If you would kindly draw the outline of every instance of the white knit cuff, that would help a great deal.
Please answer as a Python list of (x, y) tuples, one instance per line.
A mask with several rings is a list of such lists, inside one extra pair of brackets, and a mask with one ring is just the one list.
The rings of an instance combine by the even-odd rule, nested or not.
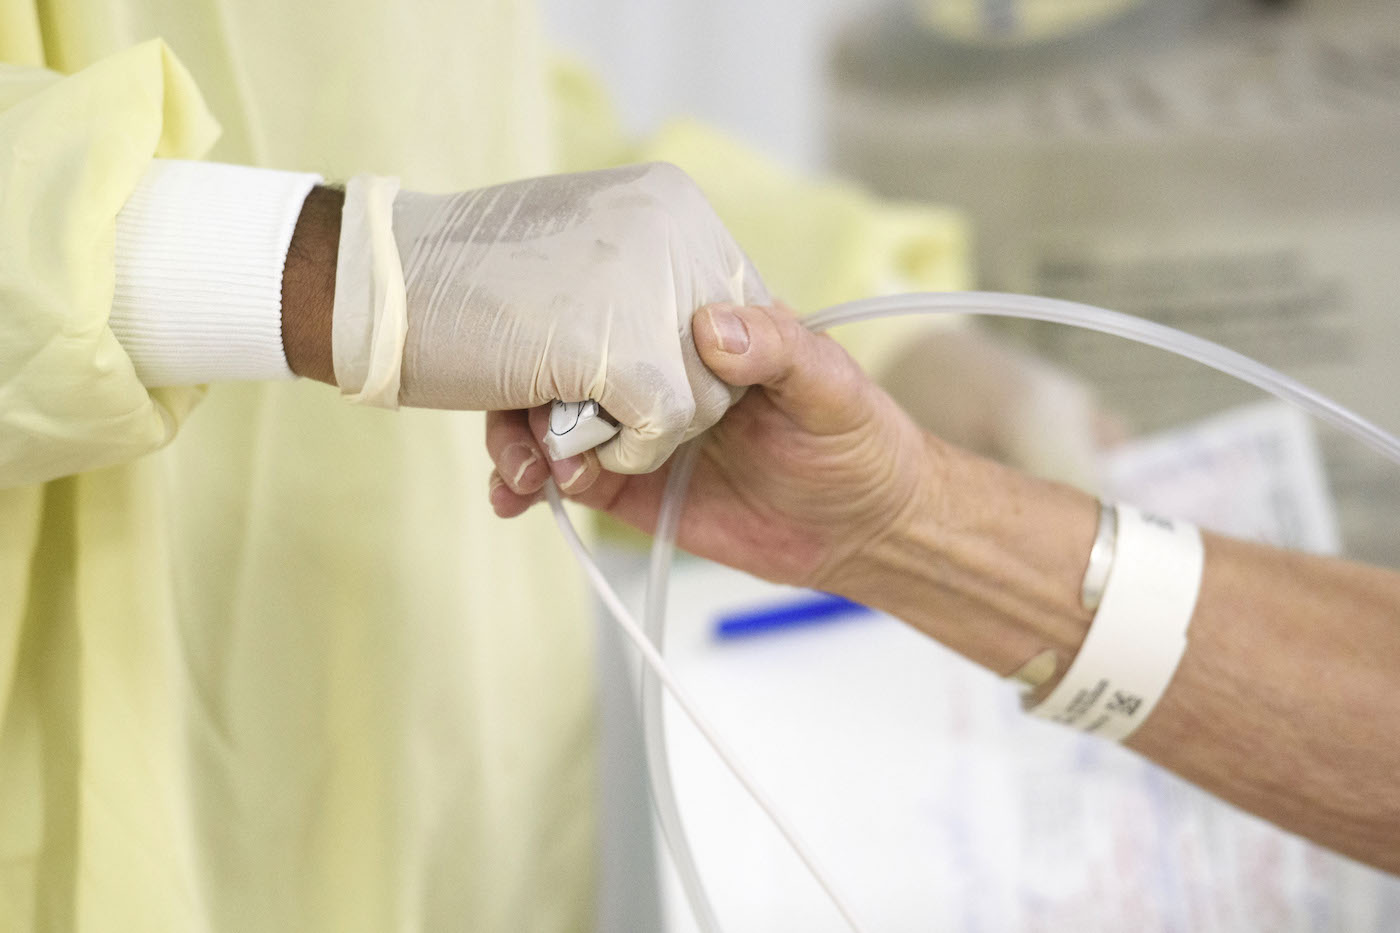
[(292, 379), (285, 357), (281, 330), (282, 277), (289, 244), (305, 198), (320, 176), (212, 163), (156, 159), (117, 216), (115, 247), (116, 285), (109, 326), (133, 362), (138, 377), (147, 388), (221, 381)]

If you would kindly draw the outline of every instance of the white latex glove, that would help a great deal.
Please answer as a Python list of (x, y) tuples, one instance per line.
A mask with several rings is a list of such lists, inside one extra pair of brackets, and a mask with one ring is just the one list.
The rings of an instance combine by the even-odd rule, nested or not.
[[(335, 372), (342, 392), (373, 404), (480, 410), (525, 409), (550, 402), (595, 400), (623, 426), (620, 433), (596, 451), (604, 469), (635, 474), (656, 469), (680, 443), (713, 425), (739, 396), (701, 364), (691, 333), (691, 314), (708, 302), (767, 303), (768, 294), (751, 264), (687, 174), (668, 164), (646, 164), (572, 175), (547, 176), (449, 196), (399, 192), (389, 179), (356, 178), (347, 187), (333, 325)], [(392, 240), (386, 239), (391, 199)]]

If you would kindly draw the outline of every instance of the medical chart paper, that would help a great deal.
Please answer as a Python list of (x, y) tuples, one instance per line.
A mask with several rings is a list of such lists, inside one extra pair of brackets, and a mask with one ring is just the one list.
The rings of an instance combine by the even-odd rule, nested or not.
[[(881, 933), (1036, 931), (1090, 933), (1290, 933), (1386, 933), (1400, 923), (1400, 880), (1337, 856), (1231, 807), (1124, 749), (1023, 715), (1014, 689), (890, 618), (865, 615), (844, 623), (721, 643), (708, 637), (716, 612), (776, 602), (796, 594), (709, 564), (688, 560), (678, 566), (672, 598), (676, 670), (720, 730), (789, 815), (849, 896), (862, 921)], [(687, 722), (667, 709), (679, 805), (726, 933), (845, 931), (831, 906)], [(670, 931), (695, 930), (670, 867), (663, 869)]]
[(1341, 545), (1334, 505), (1310, 418), (1282, 402), (1266, 402), (1231, 410), (1204, 421), (1124, 444), (1104, 456), (1102, 464), (1106, 497), (1125, 501), (1155, 513), (1189, 521), (1208, 531), (1320, 554), (1339, 554)]

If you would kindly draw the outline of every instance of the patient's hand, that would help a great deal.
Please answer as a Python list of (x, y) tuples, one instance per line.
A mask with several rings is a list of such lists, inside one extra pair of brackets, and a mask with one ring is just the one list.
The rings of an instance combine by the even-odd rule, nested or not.
[[(831, 338), (810, 333), (787, 308), (713, 306), (701, 310), (693, 318), (693, 332), (704, 363), (729, 385), (754, 387), (699, 442), (703, 450), (686, 501), (677, 541), (684, 549), (775, 581), (840, 590), (849, 557), (896, 528), (907, 516), (935, 511), (944, 447), (921, 431)], [(519, 514), (539, 499), (548, 464), (539, 444), (547, 425), (547, 408), (529, 413), (497, 412), (488, 415), (487, 444), (498, 470), (492, 476), (492, 506), (504, 518)], [(591, 453), (549, 466), (565, 494), (646, 531), (653, 529), (670, 464), (652, 475), (628, 476), (603, 472)]]
[[(685, 506), (678, 540), (688, 550), (774, 580), (825, 588), (892, 615), (1003, 677), (1050, 652), (1062, 676), (1087, 634), (1093, 614), (1081, 603), (1080, 590), (1100, 510), (1094, 498), (1069, 486), (1038, 479), (926, 436), (829, 338), (811, 335), (785, 309), (740, 308), (749, 346), (714, 307), (693, 316), (694, 338), (705, 364), (730, 385), (755, 385), (700, 441), (704, 450)], [(1169, 690), (1129, 741), (1133, 749), (1240, 807), (1388, 871), (1400, 872), (1400, 704), (1400, 576), (1390, 571), (1205, 535), (1206, 560), (1186, 651)], [(574, 497), (645, 529), (654, 522), (665, 477), (608, 475), (590, 458), (553, 466)], [(492, 490), (493, 505), (504, 516), (529, 507), (546, 475), (543, 462), (519, 466), (535, 445), (522, 413), (491, 416), (487, 445), (513, 481)], [(542, 436), (548, 414), (530, 411), (536, 438)]]

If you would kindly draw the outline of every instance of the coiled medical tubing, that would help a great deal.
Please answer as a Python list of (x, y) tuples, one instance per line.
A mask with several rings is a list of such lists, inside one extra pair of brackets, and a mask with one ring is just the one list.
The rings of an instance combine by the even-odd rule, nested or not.
[[(700, 877), (678, 812), (666, 748), (660, 689), (666, 690), (793, 849), (854, 932), (864, 933), (845, 899), (787, 820), (747, 772), (674, 677), (661, 656), (668, 578), (685, 495), (700, 447), (694, 441), (683, 446), (674, 457), (653, 539), (645, 604), (645, 628), (638, 626), (579, 538), (551, 481), (545, 490), (558, 525), (606, 608), (643, 657), (642, 706), (648, 765), (659, 822), (698, 925), (704, 933), (720, 933), (719, 923)], [(1074, 302), (1011, 294), (969, 292), (961, 293), (915, 293), (847, 302), (804, 317), (803, 323), (815, 333), (846, 324), (908, 314), (970, 314), (1028, 319), (1077, 327), (1127, 339), (1190, 359), (1257, 387), (1338, 428), (1395, 463), (1400, 464), (1400, 440), (1342, 406), (1263, 364), (1212, 342), (1143, 319)]]

